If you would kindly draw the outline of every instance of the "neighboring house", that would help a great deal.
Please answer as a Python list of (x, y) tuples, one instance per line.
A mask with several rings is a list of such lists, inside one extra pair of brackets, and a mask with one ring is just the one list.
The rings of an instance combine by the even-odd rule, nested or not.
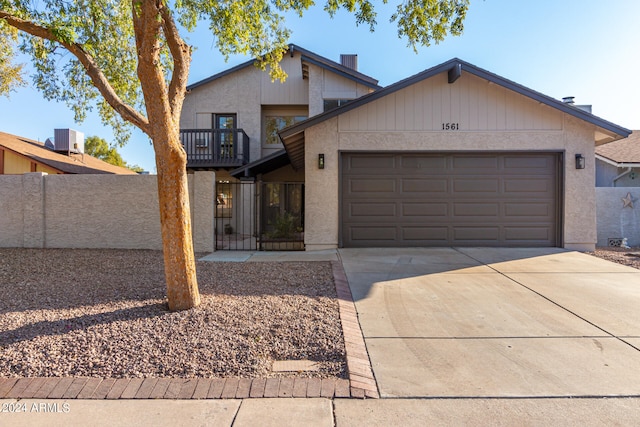
[(637, 200), (640, 196), (640, 131), (634, 131), (631, 135), (626, 138), (604, 145), (595, 147), (596, 169), (596, 205), (598, 246), (617, 246), (626, 245), (635, 247), (640, 246), (640, 204)]
[[(217, 249), (230, 248), (255, 249), (243, 245), (248, 241), (263, 249), (296, 219), (294, 227), (306, 250), (352, 247), (452, 246), (562, 247), (590, 251), (596, 243), (595, 195), (594, 185), (595, 147), (629, 136), (630, 131), (569, 103), (558, 101), (456, 58), (382, 89), (375, 80), (294, 46), (283, 66), (290, 76), (286, 84), (271, 83), (267, 74), (245, 64), (191, 86), (185, 102), (181, 124), (183, 141), (191, 160), (189, 169), (214, 168), (218, 182), (216, 214)], [(211, 148), (219, 163), (206, 166), (196, 154)], [(280, 124), (290, 125), (278, 132), (285, 150), (271, 137)], [(303, 184), (289, 191), (291, 181)], [(252, 186), (232, 185), (253, 180)], [(230, 150), (226, 137), (235, 143)], [(294, 123), (306, 115), (310, 118)]]
[(597, 146), (595, 150), (596, 164), (596, 187), (640, 187), (640, 131), (635, 131), (628, 137), (605, 145)]
[[(55, 145), (51, 142), (48, 147), (42, 143), (8, 133), (0, 132), (0, 174), (21, 174), (31, 172), (43, 172), (49, 174), (136, 174), (128, 169), (112, 165), (86, 154), (82, 153), (82, 147), (67, 146), (64, 150), (55, 151)], [(56, 129), (56, 136), (63, 137), (64, 133)]]

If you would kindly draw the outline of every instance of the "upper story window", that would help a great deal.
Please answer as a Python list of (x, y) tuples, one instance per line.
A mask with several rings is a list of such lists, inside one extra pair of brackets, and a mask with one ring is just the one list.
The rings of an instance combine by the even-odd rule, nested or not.
[(341, 106), (350, 101), (352, 100), (350, 99), (325, 99), (324, 102), (324, 110), (322, 111), (327, 111), (337, 107)]
[(303, 120), (307, 119), (307, 116), (295, 115), (280, 115), (276, 116), (265, 116), (266, 136), (266, 144), (279, 144), (281, 143), (278, 137), (278, 131), (284, 128), (292, 125)]

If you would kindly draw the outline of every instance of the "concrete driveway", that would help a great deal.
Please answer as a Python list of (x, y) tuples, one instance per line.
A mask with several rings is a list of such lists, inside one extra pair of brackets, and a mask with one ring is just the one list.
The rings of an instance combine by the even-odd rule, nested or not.
[(339, 254), (352, 291), (373, 369), (382, 397), (561, 397), (640, 396), (640, 271), (580, 253), (551, 249), (433, 248), (429, 249), (340, 249)]

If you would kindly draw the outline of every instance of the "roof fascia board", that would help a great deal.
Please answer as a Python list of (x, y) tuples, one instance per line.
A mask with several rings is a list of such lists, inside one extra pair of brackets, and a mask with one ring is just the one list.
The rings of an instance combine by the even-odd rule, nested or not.
[(575, 117), (593, 124), (601, 128), (614, 133), (622, 137), (627, 137), (631, 134), (631, 130), (624, 128), (578, 108), (570, 105), (519, 84), (461, 60), (457, 60), (463, 65), (463, 71), (467, 71), (476, 76), (500, 85), (508, 89), (571, 115)]
[[(287, 52), (293, 53), (297, 52), (301, 53), (302, 58), (323, 68), (328, 69), (352, 80), (354, 80), (368, 87), (379, 89), (378, 80), (356, 71), (343, 66), (340, 64), (330, 60), (298, 46), (294, 44), (290, 44)], [(252, 59), (245, 62), (187, 86), (187, 90), (189, 91), (247, 67), (254, 64), (256, 60)]]
[(190, 91), (196, 88), (228, 75), (254, 64), (256, 59), (253, 59), (223, 71), (215, 74), (209, 77), (187, 86), (185, 90)]
[(477, 67), (457, 58), (455, 58), (379, 90), (363, 96), (340, 107), (321, 114), (283, 130), (280, 134), (283, 139), (303, 131), (309, 127), (370, 102), (407, 87), (420, 81), (434, 76), (443, 72), (447, 72), (453, 67), (462, 66), (462, 72), (466, 71), (476, 76), (487, 80), (578, 118), (614, 133), (622, 137), (627, 137), (631, 134), (631, 130), (621, 127), (577, 108), (571, 106), (492, 73)]
[(335, 73), (341, 76), (373, 89), (379, 89), (382, 87), (377, 84), (377, 80), (369, 78), (366, 76), (353, 70), (351, 70), (336, 63), (332, 64), (317, 58), (306, 54), (302, 54), (301, 60), (304, 61)]
[(286, 150), (282, 149), (275, 152), (250, 163), (235, 169), (229, 172), (232, 177), (239, 178), (245, 176), (248, 172), (249, 176), (253, 176), (253, 169), (260, 169), (264, 165), (272, 162), (277, 163), (282, 156), (289, 160), (287, 155)]
[(361, 84), (374, 89), (379, 89), (380, 86), (368, 80), (366, 80), (340, 69), (336, 67), (333, 67), (315, 59), (305, 55), (302, 55), (302, 60), (330, 71)]
[(70, 173), (70, 172), (63, 170), (49, 164), (45, 161), (40, 158), (35, 158), (31, 157), (31, 155), (19, 152), (12, 149), (2, 144), (0, 144), (3, 150), (12, 152), (14, 154), (20, 157), (40, 165), (53, 169), (57, 172), (64, 174)]
[(595, 158), (604, 162), (608, 164), (619, 168), (630, 167), (640, 167), (640, 163), (628, 162), (617, 162), (601, 155), (597, 154), (596, 153)]
[(449, 70), (451, 61), (448, 62), (424, 71), (413, 76), (402, 80), (396, 83), (355, 99), (341, 106), (315, 116), (285, 129), (279, 132), (281, 139), (286, 138), (301, 132), (305, 129), (319, 123), (368, 103), (409, 86), (419, 81)]

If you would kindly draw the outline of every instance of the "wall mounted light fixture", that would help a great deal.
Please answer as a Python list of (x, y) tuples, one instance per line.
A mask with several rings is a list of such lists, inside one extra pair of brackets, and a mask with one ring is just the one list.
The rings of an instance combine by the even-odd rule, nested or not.
[(318, 168), (320, 169), (324, 169), (325, 165), (325, 163), (324, 154), (319, 154), (318, 157)]
[(575, 165), (576, 169), (585, 169), (585, 157), (581, 154), (576, 154), (575, 157), (576, 164)]

